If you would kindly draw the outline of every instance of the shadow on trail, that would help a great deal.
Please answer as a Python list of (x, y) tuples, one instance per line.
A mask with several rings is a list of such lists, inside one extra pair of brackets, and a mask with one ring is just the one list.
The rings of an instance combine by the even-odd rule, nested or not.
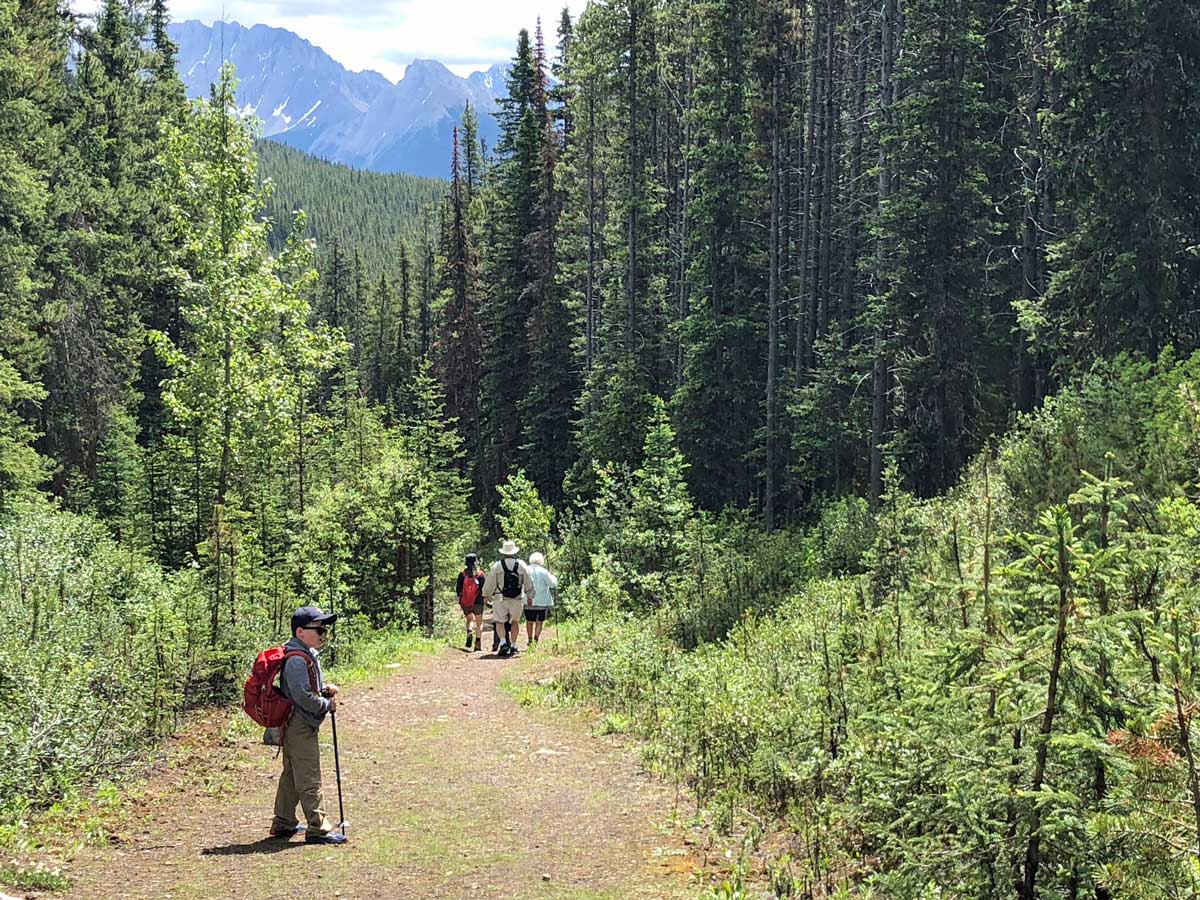
[[(478, 653), (470, 649), (465, 648), (460, 645), (450, 645), (452, 649), (456, 650), (470, 658), (474, 658), (486, 661), (507, 661), (515, 657), (503, 657), (498, 655), (496, 651), (492, 650), (488, 651), (482, 651)], [(524, 651), (517, 656), (519, 656), (528, 651)]]
[(273, 854), (290, 849), (306, 846), (304, 841), (288, 841), (277, 838), (269, 837), (250, 843), (230, 844), (205, 848), (201, 851), (201, 856), (238, 856), (262, 854)]

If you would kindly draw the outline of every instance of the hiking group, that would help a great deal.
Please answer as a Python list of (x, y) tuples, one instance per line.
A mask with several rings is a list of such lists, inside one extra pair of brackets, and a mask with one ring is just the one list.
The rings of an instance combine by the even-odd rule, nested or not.
[(518, 653), (518, 639), (522, 615), (526, 624), (526, 647), (536, 646), (541, 636), (543, 626), (557, 595), (557, 579), (545, 566), (544, 555), (539, 552), (531, 553), (528, 563), (519, 558), (520, 548), (510, 539), (501, 546), (500, 556), (485, 573), (478, 567), (476, 554), (467, 554), (464, 571), (460, 572), (456, 584), (456, 595), (466, 621), (466, 649), (480, 652), (482, 648), (485, 607), (490, 605), (492, 610), (492, 652), (498, 657), (508, 657)]
[[(259, 653), (244, 689), (244, 708), (253, 720), (265, 728), (263, 742), (280, 748), (283, 764), (276, 791), (270, 837), (287, 839), (302, 833), (307, 843), (339, 845), (347, 842), (345, 817), (342, 811), (340, 762), (338, 755), (336, 716), (340, 688), (325, 681), (319, 658), (337, 616), (312, 605), (298, 608), (291, 618), (291, 638), (284, 644)], [(527, 623), (527, 647), (538, 643), (547, 613), (557, 595), (557, 580), (546, 568), (542, 553), (532, 553), (528, 563), (519, 558), (519, 548), (512, 540), (504, 541), (499, 558), (485, 573), (478, 567), (476, 554), (467, 555), (465, 569), (457, 576), (456, 595), (467, 622), (467, 649), (481, 650), (485, 606), (491, 606), (493, 621), (493, 653), (501, 658), (515, 655), (522, 615)], [(319, 732), (327, 717), (332, 725), (340, 820), (335, 826), (325, 812), (319, 741)], [(298, 805), (306, 819), (302, 824), (296, 815)]]

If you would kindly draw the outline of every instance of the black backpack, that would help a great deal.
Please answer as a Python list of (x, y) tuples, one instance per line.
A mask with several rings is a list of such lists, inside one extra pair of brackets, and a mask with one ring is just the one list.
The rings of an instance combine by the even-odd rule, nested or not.
[(510, 571), (502, 559), (501, 564), (504, 577), (501, 592), (504, 597), (510, 599), (514, 599), (520, 596), (522, 591), (521, 580), (519, 576), (519, 561), (514, 560), (514, 568)]

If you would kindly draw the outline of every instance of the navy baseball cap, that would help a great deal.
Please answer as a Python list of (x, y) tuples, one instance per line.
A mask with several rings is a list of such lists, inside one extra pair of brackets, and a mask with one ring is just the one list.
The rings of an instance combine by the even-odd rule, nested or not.
[(291, 617), (291, 626), (293, 634), (297, 628), (308, 627), (314, 625), (331, 625), (337, 620), (337, 614), (325, 614), (321, 609), (315, 606), (305, 606), (297, 609)]

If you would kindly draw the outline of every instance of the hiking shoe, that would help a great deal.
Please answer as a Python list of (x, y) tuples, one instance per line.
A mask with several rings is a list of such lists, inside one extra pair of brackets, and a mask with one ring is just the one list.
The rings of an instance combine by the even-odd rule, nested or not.
[(314, 844), (341, 845), (348, 842), (348, 838), (344, 835), (333, 832), (323, 834), (310, 834), (305, 836), (305, 843)]
[(307, 825), (299, 824), (292, 829), (282, 829), (272, 828), (270, 832), (271, 837), (283, 839), (288, 839), (298, 834), (305, 834)]
[(466, 638), (465, 647), (469, 650), (472, 646), (472, 636), (469, 632)]
[(477, 641), (474, 647), (474, 652), (479, 652), (482, 650), (481, 641)]

